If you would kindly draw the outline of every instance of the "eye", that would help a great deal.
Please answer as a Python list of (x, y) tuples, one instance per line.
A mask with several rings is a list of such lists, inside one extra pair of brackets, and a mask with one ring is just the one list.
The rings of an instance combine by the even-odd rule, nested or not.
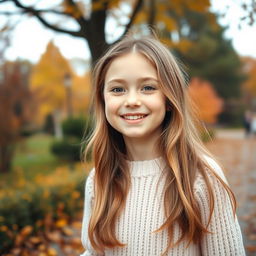
[(120, 87), (115, 87), (113, 88), (109, 91), (116, 93), (122, 93), (126, 90), (124, 88)]
[(144, 91), (152, 91), (156, 90), (156, 87), (151, 85), (144, 85), (142, 89)]

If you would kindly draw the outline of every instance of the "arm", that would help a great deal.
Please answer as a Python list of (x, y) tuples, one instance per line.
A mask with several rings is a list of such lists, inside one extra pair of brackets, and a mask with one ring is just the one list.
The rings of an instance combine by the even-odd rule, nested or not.
[[(201, 248), (202, 255), (205, 256), (217, 255), (222, 256), (244, 256), (245, 254), (243, 243), (242, 236), (239, 224), (236, 215), (234, 218), (232, 206), (227, 193), (221, 184), (213, 175), (209, 174), (209, 178), (213, 188), (214, 198), (214, 209), (211, 221), (208, 227), (208, 229), (211, 233), (206, 234), (200, 244)], [(199, 178), (196, 185), (196, 195), (199, 206), (200, 207), (201, 217), (205, 226), (207, 225), (210, 212), (209, 205), (209, 198), (206, 185), (202, 179), (203, 178)], [(222, 177), (225, 182), (226, 180), (222, 171), (220, 167), (217, 164), (211, 165), (219, 176)]]
[(86, 181), (85, 190), (84, 210), (82, 225), (82, 229), (81, 234), (82, 232), (82, 239), (81, 237), (82, 243), (84, 248), (86, 248), (85, 252), (79, 256), (103, 256), (98, 254), (93, 250), (88, 237), (88, 229), (91, 213), (92, 209), (93, 191), (93, 184), (94, 172), (94, 168), (89, 174)]

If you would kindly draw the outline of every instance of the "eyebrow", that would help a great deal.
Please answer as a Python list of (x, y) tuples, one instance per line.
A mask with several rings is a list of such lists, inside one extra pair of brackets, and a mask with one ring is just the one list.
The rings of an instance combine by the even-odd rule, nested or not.
[[(126, 80), (125, 79), (115, 78), (113, 79), (112, 79), (106, 82), (106, 84), (117, 83), (122, 83), (126, 84)], [(141, 82), (142, 82), (150, 80), (152, 80), (158, 83), (159, 83), (159, 80), (153, 77), (143, 77), (141, 78), (140, 78), (136, 81)]]

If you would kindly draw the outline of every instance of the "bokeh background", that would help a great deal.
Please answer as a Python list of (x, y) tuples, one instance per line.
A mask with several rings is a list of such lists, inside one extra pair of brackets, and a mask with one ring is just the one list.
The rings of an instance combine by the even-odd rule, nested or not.
[(247, 255), (256, 255), (256, 78), (256, 49), (255, 22), (256, 4), (254, 0), (240, 1), (232, 1), (202, 0), (198, 1), (176, 0), (71, 0), (45, 1), (0, 0), (0, 255), (10, 255), (70, 256), (77, 255), (83, 251), (80, 241), (81, 220), (83, 211), (84, 183), (87, 175), (92, 166), (89, 158), (87, 163), (81, 163), (80, 153), (86, 144), (83, 140), (92, 129), (89, 107), (92, 88), (90, 78), (91, 67), (109, 46), (124, 36), (131, 29), (137, 36), (151, 34), (150, 28), (154, 28), (162, 41), (178, 59), (187, 75), (188, 91), (195, 103), (199, 118), (209, 132), (204, 131), (202, 126), (198, 127), (206, 145), (224, 167), (229, 182), (237, 197), (238, 207), (237, 211), (243, 234)]

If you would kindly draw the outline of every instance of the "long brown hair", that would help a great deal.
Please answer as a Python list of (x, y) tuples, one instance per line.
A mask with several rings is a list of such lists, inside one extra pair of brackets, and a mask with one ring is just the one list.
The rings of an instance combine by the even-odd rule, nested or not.
[[(182, 241), (188, 241), (188, 246), (191, 242), (198, 243), (208, 231), (207, 229), (214, 211), (214, 198), (213, 189), (207, 171), (211, 173), (222, 185), (229, 195), (235, 214), (236, 202), (233, 194), (228, 186), (215, 172), (204, 156), (211, 156), (202, 144), (197, 132), (190, 102), (187, 94), (186, 83), (184, 76), (175, 59), (168, 49), (156, 39), (151, 37), (146, 37), (138, 39), (128, 36), (108, 50), (106, 54), (97, 62), (93, 72), (93, 96), (95, 128), (88, 145), (87, 149), (91, 149), (95, 165), (94, 188), (94, 199), (92, 213), (89, 225), (89, 237), (92, 247), (101, 254), (105, 248), (112, 248), (125, 245), (118, 241), (114, 233), (116, 221), (124, 208), (131, 181), (129, 172), (127, 172), (126, 149), (122, 135), (109, 125), (106, 119), (104, 110), (105, 106), (103, 94), (105, 76), (108, 69), (113, 60), (132, 51), (141, 54), (151, 62), (156, 69), (160, 83), (160, 88), (167, 98), (167, 109), (159, 145), (168, 167), (164, 190), (164, 208), (166, 220), (155, 233), (167, 228), (169, 239), (169, 243), (164, 253)], [(200, 217), (200, 210), (195, 197), (194, 182), (198, 174), (203, 178), (207, 188), (210, 200), (210, 214), (206, 227)], [(173, 229), (176, 222), (179, 226), (183, 234), (175, 244), (173, 240)]]

